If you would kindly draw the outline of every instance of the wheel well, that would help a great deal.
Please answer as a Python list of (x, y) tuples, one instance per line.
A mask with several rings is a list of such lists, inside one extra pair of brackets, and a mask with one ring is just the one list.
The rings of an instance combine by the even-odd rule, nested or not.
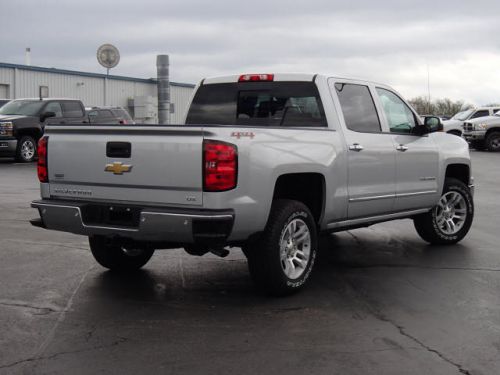
[(310, 210), (314, 217), (316, 223), (319, 223), (322, 216), (324, 207), (325, 185), (325, 179), (323, 175), (319, 173), (295, 173), (282, 175), (277, 179), (274, 191), (273, 200), (278, 199), (291, 199), (299, 201), (305, 204)]
[(36, 141), (42, 136), (42, 132), (40, 130), (36, 129), (21, 129), (16, 132), (17, 138), (19, 138), (19, 139), (24, 136), (29, 136), (33, 137)]
[(500, 128), (491, 128), (490, 130), (489, 128), (485, 135), (485, 140), (489, 135), (490, 134), (494, 132), (500, 132)]
[(446, 177), (450, 177), (455, 178), (461, 181), (465, 184), (468, 185), (470, 176), (469, 166), (468, 166), (464, 164), (452, 164), (447, 166), (446, 173)]
[(456, 130), (451, 130), (446, 133), (456, 135), (458, 136), (461, 136), (462, 134), (463, 133), (459, 130), (454, 129)]

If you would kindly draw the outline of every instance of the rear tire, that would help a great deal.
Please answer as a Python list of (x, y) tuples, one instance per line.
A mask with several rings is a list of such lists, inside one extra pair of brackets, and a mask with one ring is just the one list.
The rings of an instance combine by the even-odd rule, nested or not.
[(489, 151), (496, 152), (500, 151), (500, 132), (496, 131), (491, 133), (487, 136), (487, 137), (485, 142), (486, 146)]
[(37, 144), (34, 138), (30, 136), (23, 136), (18, 142), (16, 152), (16, 161), (25, 163), (32, 162), (35, 158), (37, 150)]
[(250, 274), (258, 287), (270, 295), (281, 296), (292, 294), (302, 288), (308, 279), (313, 268), (317, 254), (317, 237), (314, 219), (309, 209), (301, 202), (290, 200), (277, 200), (273, 202), (266, 229), (257, 241), (244, 245), (244, 252), (247, 257)]
[(131, 271), (138, 270), (148, 262), (154, 253), (154, 249), (145, 248), (131, 249), (125, 248), (120, 244), (116, 244), (110, 239), (100, 236), (93, 236), (89, 238), (90, 249), (96, 261), (102, 266), (114, 271)]
[(463, 239), (470, 229), (473, 220), (474, 210), (473, 199), (468, 187), (462, 181), (452, 178), (446, 178), (442, 195), (438, 204), (430, 211), (414, 218), (414, 224), (418, 234), (424, 240), (432, 244), (441, 245), (449, 245), (454, 244)]

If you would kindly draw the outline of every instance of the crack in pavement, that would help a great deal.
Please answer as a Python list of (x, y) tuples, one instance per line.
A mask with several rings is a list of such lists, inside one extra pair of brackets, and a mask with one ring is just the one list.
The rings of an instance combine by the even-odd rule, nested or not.
[(45, 315), (51, 313), (61, 312), (62, 310), (61, 309), (47, 306), (31, 304), (27, 302), (22, 301), (4, 300), (0, 300), (0, 306), (4, 306), (18, 308), (23, 308), (35, 310), (40, 311), (43, 313), (41, 314), (35, 314), (38, 315)]
[(405, 328), (405, 327), (397, 323), (388, 317), (377, 308), (370, 304), (365, 296), (348, 282), (345, 278), (341, 278), (347, 286), (353, 293), (354, 296), (367, 310), (370, 313), (377, 319), (383, 322), (390, 324), (398, 330), (399, 334), (411, 340), (430, 353), (432, 353), (438, 357), (443, 361), (453, 366), (458, 370), (460, 374), (468, 375), (472, 375), (471, 372), (458, 363), (449, 358), (444, 354), (437, 350), (427, 345), (416, 337), (409, 333)]
[(42, 354), (47, 348), (54, 337), (57, 330), (59, 326), (64, 320), (68, 311), (70, 311), (75, 297), (80, 288), (88, 275), (95, 266), (91, 266), (81, 277), (77, 285), (70, 296), (64, 308), (60, 312), (60, 314), (54, 325), (48, 334), (45, 339), (38, 348), (33, 356), (27, 359), (14, 362), (10, 364), (6, 365), (0, 366), (0, 369), (5, 368), (9, 368), (20, 364), (24, 364), (44, 358)]
[(500, 269), (492, 268), (486, 268), (480, 267), (476, 268), (464, 267), (450, 267), (444, 266), (440, 267), (436, 266), (430, 266), (407, 264), (362, 264), (343, 262), (334, 262), (332, 263), (339, 266), (343, 266), (347, 268), (358, 269), (383, 268), (411, 268), (418, 269), (441, 270), (448, 270), (471, 271), (494, 272), (500, 272)]
[(35, 361), (44, 360), (50, 360), (63, 355), (81, 353), (110, 348), (121, 344), (128, 341), (129, 339), (125, 337), (118, 337), (118, 339), (107, 345), (98, 345), (88, 348), (71, 351), (65, 351), (57, 352), (47, 356), (36, 356), (29, 358), (21, 360), (4, 365), (0, 365), (0, 369), (5, 369), (14, 367), (21, 364)]

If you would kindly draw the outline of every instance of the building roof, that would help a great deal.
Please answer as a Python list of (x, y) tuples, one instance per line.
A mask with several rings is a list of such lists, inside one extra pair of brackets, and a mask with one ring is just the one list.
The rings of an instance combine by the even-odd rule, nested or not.
[[(78, 76), (84, 77), (103, 78), (107, 78), (111, 80), (118, 80), (145, 83), (156, 84), (157, 80), (153, 78), (148, 79), (124, 76), (110, 75), (99, 73), (84, 72), (78, 71), (54, 68), (50, 68), (37, 66), (26, 65), (7, 63), (0, 62), (0, 68), (9, 68), (33, 71), (40, 72), (62, 74)], [(174, 86), (183, 87), (194, 88), (196, 85), (186, 83), (170, 82), (170, 85)]]

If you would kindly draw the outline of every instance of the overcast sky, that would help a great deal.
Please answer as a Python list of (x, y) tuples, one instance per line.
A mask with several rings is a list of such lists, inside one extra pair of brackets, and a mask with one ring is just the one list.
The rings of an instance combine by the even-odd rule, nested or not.
[(365, 0), (361, 1), (313, 0), (292, 1), (252, 0), (197, 1), (187, 0), (123, 0), (114, 2), (102, 0), (59, 1), (55, 0), (0, 0), (2, 31), (0, 35), (0, 61), (24, 64), (24, 47), (32, 47), (32, 65), (98, 72), (106, 72), (96, 61), (96, 49), (102, 43), (112, 43), (120, 49), (121, 63), (110, 73), (140, 77), (155, 77), (156, 53), (168, 53), (171, 60), (171, 81), (195, 83), (204, 77), (232, 73), (265, 72), (316, 72), (374, 80), (391, 85), (408, 98), (427, 94), (427, 67), (429, 65), (431, 96), (465, 100), (477, 105), (500, 101), (500, 1), (421, 0), (417, 1)]

